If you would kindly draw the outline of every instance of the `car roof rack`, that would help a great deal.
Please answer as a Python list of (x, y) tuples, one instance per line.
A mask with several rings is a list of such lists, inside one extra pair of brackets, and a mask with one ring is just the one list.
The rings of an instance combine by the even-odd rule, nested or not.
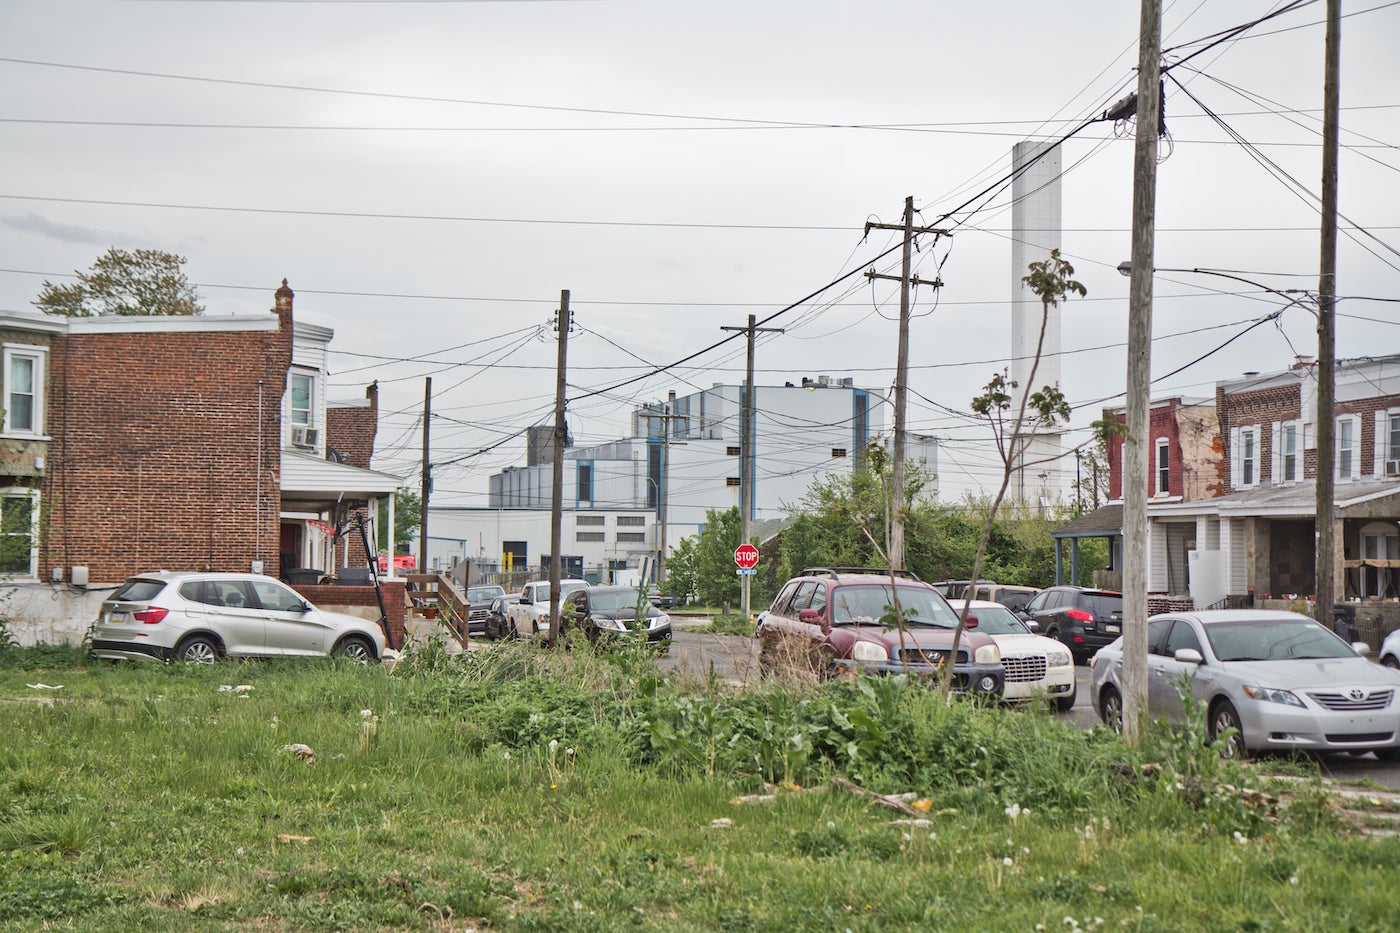
[[(889, 576), (892, 572), (889, 568), (873, 567), (860, 567), (840, 566), (838, 567), (808, 567), (801, 570), (799, 576), (825, 576), (836, 577), (842, 574), (864, 574)], [(922, 582), (915, 572), (904, 569), (893, 571), (893, 575), (899, 578)]]

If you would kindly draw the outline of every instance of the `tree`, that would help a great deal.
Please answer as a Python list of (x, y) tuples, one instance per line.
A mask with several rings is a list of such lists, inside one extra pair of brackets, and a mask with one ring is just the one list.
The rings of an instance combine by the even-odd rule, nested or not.
[[(1033, 391), (1034, 380), (1041, 359), (1050, 308), (1057, 305), (1072, 293), (1085, 296), (1088, 290), (1073, 278), (1073, 266), (1061, 258), (1058, 249), (1052, 249), (1048, 260), (1029, 263), (1029, 274), (1021, 280), (1042, 301), (1042, 317), (1035, 351), (1025, 386), (1021, 388), (1003, 372), (994, 374), (981, 395), (972, 400), (972, 410), (989, 422), (1003, 470), (1000, 485), (990, 504), (969, 579), (979, 580), (988, 544), (995, 526), (997, 511), (1004, 497), (1014, 471), (1031, 465), (1023, 461), (1030, 442), (1039, 430), (1069, 419), (1070, 408), (1059, 386), (1049, 386)], [(966, 624), (969, 603), (976, 588), (970, 587), (960, 613), (950, 656), (956, 657)], [(946, 665), (939, 686), (945, 695), (952, 689), (953, 665)], [(1019, 387), (1019, 401), (1012, 397)]]
[[(395, 528), (393, 553), (409, 552), (421, 520), (421, 500), (418, 494), (404, 487), (395, 493)], [(388, 523), (388, 500), (383, 498), (380, 502), (377, 522), (378, 534), (377, 548), (382, 551), (389, 549), (386, 536)]]
[(1108, 500), (1109, 474), (1106, 443), (1101, 436), (1095, 443), (1084, 446), (1076, 452), (1078, 477), (1072, 485), (1073, 495), (1073, 504), (1076, 515), (1096, 510)]
[(77, 272), (77, 284), (56, 285), (46, 280), (34, 305), (45, 313), (73, 317), (84, 317), (104, 315), (161, 316), (195, 315), (204, 312), (196, 290), (187, 280), (181, 268), (187, 261), (184, 257), (158, 250), (142, 249), (127, 251), (112, 247), (95, 261), (88, 272)]

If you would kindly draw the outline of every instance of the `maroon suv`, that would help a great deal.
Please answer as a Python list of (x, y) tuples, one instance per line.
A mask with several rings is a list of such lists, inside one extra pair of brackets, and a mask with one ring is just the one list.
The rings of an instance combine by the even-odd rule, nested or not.
[[(934, 674), (949, 660), (958, 616), (934, 587), (901, 570), (892, 588), (889, 571), (864, 568), (808, 568), (787, 583), (762, 618), (757, 635), (761, 639), (760, 666), (766, 674), (784, 667), (804, 669), (820, 675), (856, 670), (872, 673)], [(954, 663), (954, 689), (978, 695), (1001, 695), (1005, 679), (999, 649), (991, 637), (969, 630), (963, 634)], [(906, 622), (903, 633), (893, 622), (895, 593)]]

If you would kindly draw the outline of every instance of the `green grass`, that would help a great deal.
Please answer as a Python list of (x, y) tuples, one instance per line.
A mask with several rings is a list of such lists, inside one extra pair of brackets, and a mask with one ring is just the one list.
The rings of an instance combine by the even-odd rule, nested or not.
[[(1069, 729), (1045, 714), (946, 703), (919, 687), (895, 680), (726, 691), (715, 683), (661, 681), (643, 653), (597, 656), (581, 646), (551, 657), (530, 645), (506, 644), (456, 660), (431, 645), (392, 672), (323, 664), (228, 664), (210, 668), (101, 666), (46, 654), (9, 651), (0, 679), (0, 931), (17, 930), (690, 930), (1017, 930), (1090, 928), (1144, 930), (1389, 930), (1400, 904), (1394, 881), (1400, 841), (1354, 836), (1306, 783), (1273, 823), (1219, 787), (1259, 785), (1253, 770), (1223, 763), (1189, 739), (1158, 732), (1143, 752), (1128, 753), (1108, 732)], [(898, 815), (829, 786), (835, 773), (882, 792), (914, 791), (932, 801), (928, 826), (890, 825)], [(771, 804), (736, 805), (735, 796), (763, 792), (766, 780), (787, 783)], [(283, 749), (294, 742), (315, 750), (309, 763)], [(1163, 775), (1141, 773), (1146, 760), (1165, 763)]]

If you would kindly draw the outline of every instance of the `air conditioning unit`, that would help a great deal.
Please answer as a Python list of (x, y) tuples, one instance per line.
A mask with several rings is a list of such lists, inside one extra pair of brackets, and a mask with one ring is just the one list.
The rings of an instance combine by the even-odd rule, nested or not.
[(1400, 460), (1387, 460), (1385, 464), (1385, 475), (1388, 477), (1400, 477)]
[(317, 445), (319, 437), (319, 432), (317, 428), (304, 426), (293, 426), (291, 433), (291, 442), (293, 446), (303, 448), (314, 449)]

